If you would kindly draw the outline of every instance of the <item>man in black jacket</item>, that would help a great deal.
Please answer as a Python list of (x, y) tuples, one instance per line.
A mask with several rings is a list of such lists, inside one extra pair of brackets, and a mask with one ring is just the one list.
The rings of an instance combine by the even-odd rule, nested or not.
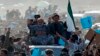
[(66, 32), (65, 34), (64, 26), (63, 22), (59, 21), (60, 20), (60, 16), (57, 14), (55, 14), (52, 16), (53, 22), (48, 24), (49, 32), (50, 34), (54, 36), (55, 42), (55, 44), (59, 45), (59, 37), (56, 36), (56, 33), (58, 33), (63, 36), (66, 37)]

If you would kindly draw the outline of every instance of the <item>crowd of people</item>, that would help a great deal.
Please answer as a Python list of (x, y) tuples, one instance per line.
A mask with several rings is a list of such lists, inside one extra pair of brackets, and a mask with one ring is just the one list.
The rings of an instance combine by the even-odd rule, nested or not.
[(37, 7), (39, 6), (35, 6), (34, 8), (30, 6), (29, 7), (25, 12), (25, 14), (24, 18), (27, 19), (34, 19), (34, 15), (37, 14), (41, 15), (42, 18), (46, 19), (50, 17), (53, 13), (58, 12), (57, 9), (58, 11), (58, 6), (56, 5), (50, 5), (47, 7), (41, 8), (41, 9)]
[(16, 19), (20, 19), (21, 15), (21, 11), (20, 13), (19, 9), (14, 9), (12, 10), (7, 10), (6, 14), (6, 18), (7, 20)]
[[(0, 36), (0, 56), (31, 56), (31, 51), (29, 47), (29, 45), (46, 45), (61, 46), (61, 43), (60, 45), (59, 40), (62, 39), (65, 44), (63, 46), (66, 48), (62, 49), (61, 54), (60, 56), (100, 56), (100, 50), (99, 46), (96, 45), (90, 46), (87, 48), (86, 49), (85, 39), (82, 39), (81, 33), (82, 33), (81, 29), (79, 27), (75, 27), (76, 32), (75, 30), (75, 32), (71, 32), (67, 30), (68, 26), (66, 24), (67, 22), (60, 21), (60, 17), (57, 13), (53, 13), (52, 16), (51, 14), (49, 18), (48, 16), (48, 22), (45, 22), (42, 16), (41, 18), (41, 15), (37, 14), (33, 16), (32, 14), (33, 17), (29, 19), (27, 19), (27, 26), (29, 30), (29, 34), (28, 32), (27, 35), (22, 38), (18, 37), (20, 38), (15, 38), (15, 36), (12, 36), (11, 38), (10, 33), (10, 28), (6, 28), (5, 30), (5, 34)], [(19, 18), (20, 17), (16, 17), (20, 15), (19, 11), (17, 9), (16, 11), (13, 10), (9, 12), (9, 11), (8, 9), (6, 17), (9, 19), (10, 17), (8, 16), (15, 17)], [(53, 53), (54, 52), (56, 51), (54, 51), (49, 49), (45, 51), (46, 55), (47, 56), (54, 56)], [(28, 11), (26, 11), (26, 15), (25, 19), (26, 18), (28, 17), (29, 18), (28, 16), (30, 16), (28, 13)], [(28, 9), (31, 10), (31, 7)], [(17, 13), (15, 15), (14, 11), (15, 12)], [(29, 12), (30, 14), (31, 12), (31, 11)], [(32, 19), (33, 18), (35, 19)]]
[[(92, 45), (91, 48), (90, 47), (87, 51), (86, 49), (82, 52), (78, 50), (74, 52), (72, 56), (100, 56), (100, 50), (99, 49), (100, 47), (98, 47), (94, 45)], [(69, 49), (65, 48), (64, 47), (61, 51), (60, 56), (70, 56), (69, 51)], [(47, 49), (45, 52), (47, 56), (54, 56), (53, 53), (54, 55), (54, 51), (51, 49)]]

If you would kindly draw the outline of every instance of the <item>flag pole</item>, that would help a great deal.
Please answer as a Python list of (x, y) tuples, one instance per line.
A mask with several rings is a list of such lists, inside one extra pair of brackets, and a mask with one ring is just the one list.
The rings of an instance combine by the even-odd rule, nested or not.
[(88, 48), (90, 46), (94, 39), (96, 35), (95, 32), (89, 43), (86, 48)]

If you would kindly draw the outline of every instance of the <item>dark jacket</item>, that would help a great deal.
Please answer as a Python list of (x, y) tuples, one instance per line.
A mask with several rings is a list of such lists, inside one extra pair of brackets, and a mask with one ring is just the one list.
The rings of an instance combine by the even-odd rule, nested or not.
[(52, 22), (54, 23), (50, 23), (48, 24), (49, 32), (49, 33), (53, 35), (57, 33), (55, 32), (57, 32), (62, 35), (63, 35), (64, 31), (64, 29), (63, 22)]

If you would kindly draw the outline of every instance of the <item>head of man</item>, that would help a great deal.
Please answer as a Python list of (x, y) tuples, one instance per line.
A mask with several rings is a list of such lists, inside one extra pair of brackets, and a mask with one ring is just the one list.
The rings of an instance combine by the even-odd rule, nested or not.
[(44, 24), (44, 20), (42, 19), (38, 19), (37, 22), (38, 25), (43, 25)]
[(61, 51), (61, 52), (60, 56), (69, 56), (68, 51), (68, 49), (67, 48), (63, 48)]
[(78, 50), (74, 52), (74, 56), (82, 56), (82, 53)]
[(0, 56), (8, 56), (8, 51), (6, 49), (2, 49), (1, 51), (0, 49)]
[(52, 18), (54, 22), (58, 22), (60, 20), (60, 16), (58, 14), (54, 14), (52, 17)]
[(45, 54), (46, 52), (46, 56), (53, 56), (53, 50), (51, 49), (46, 49)]

